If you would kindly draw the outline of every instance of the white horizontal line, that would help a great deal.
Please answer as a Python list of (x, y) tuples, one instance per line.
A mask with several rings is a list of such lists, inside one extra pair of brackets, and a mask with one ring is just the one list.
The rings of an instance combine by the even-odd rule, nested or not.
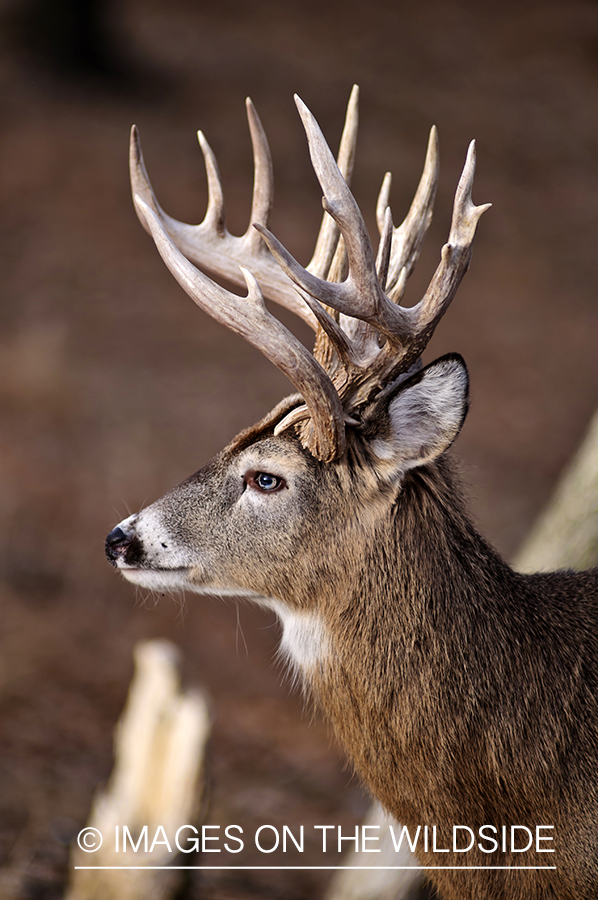
[(258, 870), (360, 870), (379, 871), (402, 870), (480, 870), (556, 870), (557, 866), (528, 866), (523, 865), (519, 866), (76, 866), (73, 868), (81, 870), (219, 870), (233, 871)]

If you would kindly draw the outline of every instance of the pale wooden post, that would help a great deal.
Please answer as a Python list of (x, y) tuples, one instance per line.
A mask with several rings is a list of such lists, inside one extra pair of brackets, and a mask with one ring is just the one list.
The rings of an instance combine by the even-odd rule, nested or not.
[[(172, 865), (176, 858), (175, 833), (182, 824), (193, 824), (198, 813), (202, 793), (204, 753), (210, 727), (207, 703), (202, 693), (196, 690), (184, 693), (180, 690), (177, 649), (168, 641), (158, 640), (138, 644), (135, 650), (135, 672), (125, 709), (115, 731), (115, 765), (108, 785), (96, 795), (87, 827), (96, 829), (104, 838), (100, 849), (95, 852), (85, 852), (76, 846), (71, 856), (72, 878), (65, 900), (167, 900), (174, 892), (178, 875), (175, 871), (154, 870), (76, 869), (77, 866), (149, 866)], [(123, 852), (123, 825), (128, 827), (135, 843), (142, 836), (141, 850)], [(156, 843), (153, 852), (141, 853), (144, 843), (142, 830), (145, 825), (147, 830), (149, 848), (160, 826), (159, 838), (168, 842), (173, 851), (169, 852), (166, 844)], [(98, 837), (90, 836), (91, 845)]]
[(598, 412), (596, 412), (580, 447), (561, 477), (550, 502), (539, 517), (516, 557), (514, 564), (516, 568), (524, 572), (545, 571), (567, 568), (582, 570), (598, 565)]

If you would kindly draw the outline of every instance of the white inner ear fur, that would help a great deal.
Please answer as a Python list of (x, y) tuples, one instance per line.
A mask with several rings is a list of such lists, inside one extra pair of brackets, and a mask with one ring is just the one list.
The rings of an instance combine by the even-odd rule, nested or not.
[(459, 359), (451, 358), (432, 363), (423, 373), (419, 381), (401, 391), (389, 404), (390, 435), (373, 439), (371, 446), (373, 452), (381, 461), (393, 463), (399, 470), (404, 471), (430, 462), (448, 448), (459, 432), (466, 410), (468, 386), (468, 375), (464, 365)]

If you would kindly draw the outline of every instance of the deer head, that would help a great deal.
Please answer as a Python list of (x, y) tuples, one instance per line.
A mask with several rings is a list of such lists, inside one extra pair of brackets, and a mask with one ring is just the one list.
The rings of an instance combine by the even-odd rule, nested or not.
[[(256, 165), (250, 227), (242, 237), (232, 236), (225, 227), (221, 184), (214, 155), (200, 131), (199, 139), (206, 165), (210, 199), (204, 221), (196, 227), (173, 220), (158, 205), (146, 174), (136, 128), (131, 139), (131, 177), (137, 214), (176, 280), (204, 311), (251, 342), (285, 373), (299, 392), (276, 407), (262, 422), (237, 437), (214, 461), (152, 506), (122, 523), (107, 538), (107, 555), (128, 579), (146, 587), (252, 593), (303, 609), (314, 601), (313, 581), (329, 582), (331, 559), (314, 560), (314, 544), (336, 546), (342, 568), (339, 531), (359, 532), (378, 516), (384, 517), (406, 471), (433, 461), (451, 444), (460, 429), (467, 407), (467, 372), (459, 356), (447, 356), (422, 370), (420, 357), (468, 267), (477, 221), (488, 206), (474, 206), (471, 195), (476, 153), (472, 142), (457, 190), (450, 233), (438, 267), (423, 298), (411, 309), (399, 305), (430, 223), (438, 175), (437, 134), (432, 128), (422, 177), (406, 220), (395, 229), (388, 203), (391, 178), (386, 174), (376, 209), (381, 239), (375, 256), (360, 210), (347, 184), (352, 170), (356, 140), (358, 90), (351, 95), (337, 163), (311, 113), (298, 97), (296, 103), (306, 131), (313, 166), (323, 191), (324, 214), (312, 261), (303, 269), (266, 227), (273, 191), (271, 158), (264, 133), (251, 101), (246, 103)], [(317, 332), (313, 355), (265, 308), (265, 297), (293, 310)], [(246, 297), (235, 295), (210, 279), (194, 263), (247, 288)]]

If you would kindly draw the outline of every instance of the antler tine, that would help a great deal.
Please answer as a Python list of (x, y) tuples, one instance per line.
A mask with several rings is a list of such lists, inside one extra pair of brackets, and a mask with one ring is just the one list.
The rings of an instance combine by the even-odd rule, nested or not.
[(491, 207), (491, 203), (475, 206), (472, 201), (472, 191), (476, 160), (475, 140), (469, 146), (466, 161), (458, 185), (455, 197), (449, 239), (442, 249), (441, 261), (423, 298), (412, 310), (418, 331), (425, 330), (429, 339), (436, 325), (450, 304), (463, 277), (469, 266), (477, 224), (482, 214)]
[(385, 211), (383, 225), (381, 229), (381, 233), (380, 242), (376, 259), (376, 269), (381, 288), (385, 290), (388, 279), (392, 248), (393, 232), (394, 231), (391, 211), (388, 205)]
[(359, 86), (355, 84), (352, 88), (347, 107), (344, 126), (341, 138), (337, 160), (338, 167), (347, 184), (350, 184), (353, 172), (355, 157), (358, 126), (358, 118)]
[(226, 232), (224, 205), (224, 200), (221, 180), (216, 158), (203, 132), (199, 130), (197, 134), (198, 141), (204, 160), (208, 189), (208, 202), (203, 224), (207, 227), (212, 227), (218, 236), (224, 236)]
[(274, 184), (272, 162), (268, 142), (260, 120), (251, 99), (247, 97), (246, 106), (254, 159), (254, 180), (252, 202), (249, 224), (244, 237), (254, 251), (263, 253), (263, 243), (253, 227), (252, 223), (257, 223), (267, 226), (270, 212), (273, 204)]
[[(394, 303), (399, 303), (403, 293), (406, 280), (411, 274), (419, 256), (422, 244), (432, 220), (432, 213), (437, 187), (439, 170), (438, 139), (436, 127), (431, 127), (424, 166), (418, 187), (408, 213), (401, 225), (394, 229), (390, 262), (386, 290), (387, 295)], [(391, 183), (391, 175), (387, 172), (379, 195), (376, 212), (378, 228), (382, 235), (385, 210), (388, 206)]]
[(385, 216), (386, 210), (389, 206), (390, 191), (392, 184), (392, 173), (388, 170), (384, 176), (382, 184), (379, 193), (376, 205), (376, 221), (380, 235), (383, 230), (385, 222)]
[(194, 266), (179, 250), (156, 213), (138, 194), (134, 200), (139, 213), (143, 218), (162, 258), (175, 278), (196, 304), (213, 318), (247, 340), (275, 364), (289, 379), (301, 394), (309, 410), (312, 428), (308, 431), (307, 448), (322, 461), (330, 461), (343, 454), (345, 446), (344, 412), (338, 395), (329, 377), (312, 355), (291, 332), (267, 311), (262, 292), (254, 276), (242, 266), (241, 270), (247, 289), (247, 296), (242, 298), (221, 287)]
[[(172, 229), (176, 230), (176, 226), (182, 224), (173, 219), (164, 212), (158, 203), (147, 173), (142, 152), (139, 133), (136, 124), (131, 127), (129, 158), (130, 177), (133, 199), (137, 194), (156, 213), (165, 225)], [(136, 209), (139, 220), (144, 228), (149, 234), (149, 227), (141, 214)]]
[[(359, 311), (369, 316), (375, 311), (378, 285), (373, 252), (362, 215), (352, 194), (314, 117), (300, 98), (295, 95), (295, 101), (306, 132), (312, 164), (324, 194), (322, 205), (338, 225), (344, 238), (346, 251), (350, 262), (349, 281), (344, 284), (351, 289), (343, 292), (354, 295), (352, 299), (359, 300)], [(355, 281), (359, 281), (361, 291), (358, 299), (354, 286)], [(349, 309), (338, 310), (356, 316), (356, 312)], [(338, 308), (334, 302), (327, 305)], [(326, 300), (322, 296), (316, 295), (321, 300)]]
[[(350, 184), (354, 164), (358, 127), (358, 113), (359, 87), (354, 84), (348, 102), (344, 126), (341, 138), (337, 160), (338, 167), (347, 184)], [(307, 271), (320, 278), (328, 278), (339, 239), (339, 230), (335, 220), (325, 211), (311, 261), (306, 267)]]

